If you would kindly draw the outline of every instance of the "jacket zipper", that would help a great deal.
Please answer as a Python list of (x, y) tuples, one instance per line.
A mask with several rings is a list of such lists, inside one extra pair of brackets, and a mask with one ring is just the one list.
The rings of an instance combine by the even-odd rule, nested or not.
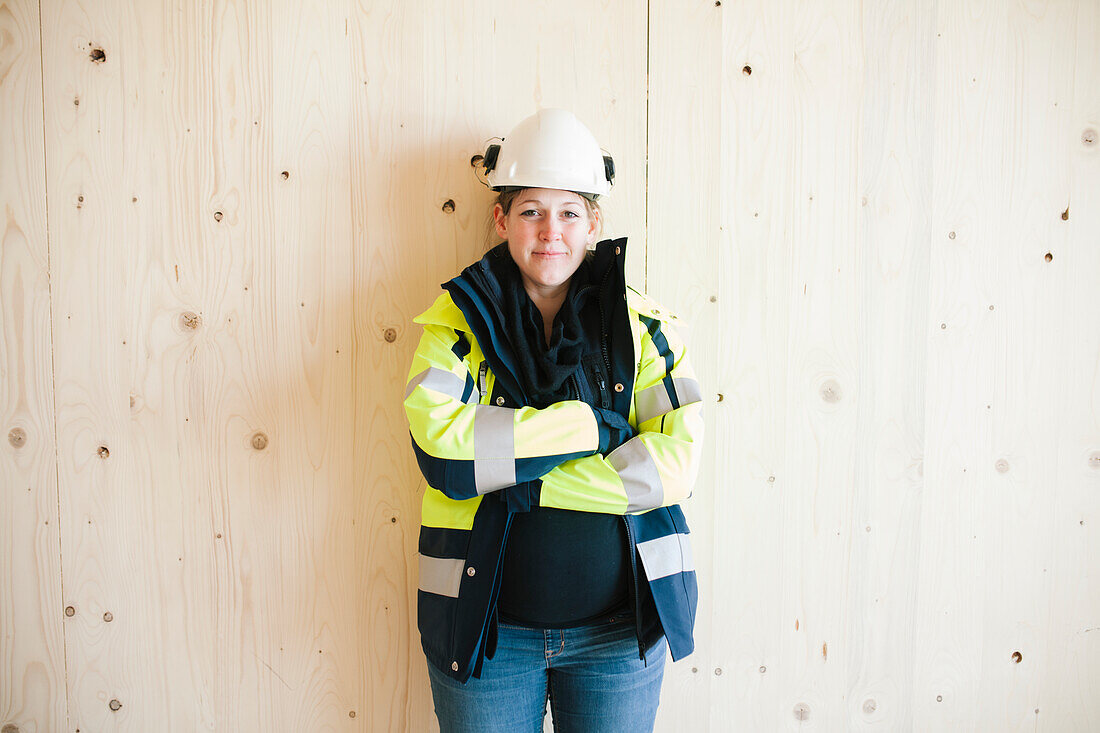
[(636, 635), (639, 651), (639, 656), (647, 667), (642, 640), (640, 613), (640, 609), (638, 577), (636, 557), (636, 547), (632, 529), (625, 515), (622, 517), (627, 533), (633, 580), (633, 584), (632, 605), (634, 610), (634, 614), (636, 630)]
[(601, 350), (606, 371), (607, 377), (612, 379), (611, 366), (607, 348), (608, 336), (608, 329), (604, 303), (605, 289), (606, 283), (612, 268), (608, 268), (601, 281), (598, 296), (601, 318)]
[[(636, 547), (632, 529), (625, 515), (621, 518), (625, 525), (628, 541), (633, 583), (632, 603), (634, 611), (636, 637), (639, 650), (639, 656), (647, 667), (642, 639), (640, 612), (639, 589), (636, 553)], [(600, 305), (601, 321), (601, 350), (608, 379), (613, 378), (608, 351), (608, 327), (604, 303), (607, 281), (611, 273), (611, 268), (607, 268), (601, 280), (598, 300)], [(602, 383), (600, 387), (605, 387), (606, 383)], [(617, 266), (613, 263), (612, 267)]]

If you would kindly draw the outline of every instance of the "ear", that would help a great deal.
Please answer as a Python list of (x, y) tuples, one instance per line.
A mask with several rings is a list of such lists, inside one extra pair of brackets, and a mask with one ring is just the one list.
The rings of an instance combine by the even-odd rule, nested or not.
[(590, 245), (595, 242), (597, 235), (597, 228), (600, 221), (600, 216), (597, 212), (596, 216), (590, 217), (589, 229), (586, 238), (586, 244)]
[(507, 239), (507, 225), (506, 218), (503, 214), (502, 206), (499, 203), (494, 205), (493, 212), (494, 224), (497, 234), (503, 239)]

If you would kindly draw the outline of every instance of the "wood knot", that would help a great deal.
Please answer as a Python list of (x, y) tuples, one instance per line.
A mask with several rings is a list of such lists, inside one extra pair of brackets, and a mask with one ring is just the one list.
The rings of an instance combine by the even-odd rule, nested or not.
[(262, 432), (256, 432), (251, 439), (251, 444), (254, 449), (260, 451), (265, 449), (268, 444), (268, 437)]
[(1018, 664), (1022, 662), (1022, 654), (1018, 651), (1014, 651), (1012, 655), (1012, 659), (1014, 663)]
[(455, 203), (453, 199), (449, 199), (443, 203), (442, 207), (442, 211), (446, 213), (453, 213), (455, 209)]
[(484, 159), (483, 155), (479, 154), (476, 154), (471, 157), (470, 161), (470, 165), (475, 168), (479, 166), (483, 163)]
[(1000, 473), (1005, 473), (1009, 470), (1009, 466), (1008, 461), (1002, 458), (996, 461), (995, 465), (995, 469)]
[(876, 700), (872, 699), (868, 699), (864, 701), (862, 708), (865, 714), (870, 714), (874, 713), (877, 708)]
[(122, 706), (121, 702), (116, 699), (112, 699), (109, 703), (110, 710), (117, 712)]
[(810, 710), (808, 705), (804, 703), (799, 703), (794, 706), (792, 711), (794, 718), (800, 721), (804, 721), (808, 719), (810, 714)]
[(1062, 212), (1061, 217), (1062, 220), (1065, 221), (1069, 219), (1069, 207), (1067, 207), (1067, 209)]
[(822, 386), (820, 390), (821, 397), (825, 402), (834, 403), (839, 402), (842, 396), (842, 392), (840, 386), (835, 380), (829, 378)]
[(745, 65), (742, 70), (743, 74), (747, 76), (751, 76), (752, 72), (751, 66), (747, 65)]
[(1090, 146), (1095, 145), (1099, 136), (1096, 129), (1090, 128), (1086, 128), (1082, 133), (1081, 140), (1083, 145)]
[(0, 728), (0, 733), (20, 733), (20, 729), (14, 724), (8, 723), (3, 726), (3, 728)]
[(948, 235), (948, 238), (952, 240), (956, 239), (956, 234), (954, 231), (950, 231)]
[(108, 611), (103, 614), (103, 618), (105, 622), (109, 622), (113, 621), (113, 614)]
[(9, 431), (8, 436), (9, 443), (16, 448), (20, 448), (26, 443), (26, 433), (24, 429), (19, 427), (16, 427)]
[(94, 63), (104, 63), (106, 59), (106, 55), (103, 49), (99, 47), (93, 47), (90, 52), (89, 55), (90, 60)]
[(75, 615), (75, 609), (72, 605), (65, 607), (64, 612), (66, 617), (71, 617)]
[(190, 311), (180, 314), (180, 325), (184, 328), (194, 330), (198, 328), (201, 324), (201, 317), (195, 313)]
[(350, 712), (349, 710), (349, 717), (351, 718), (355, 718), (356, 716), (356, 712), (355, 710), (351, 710)]
[(285, 170), (281, 172), (281, 177), (286, 181), (289, 177), (289, 171)]
[(1053, 258), (1052, 253), (1049, 252), (1045, 254), (1044, 258), (1047, 263), (1051, 262)]
[(384, 331), (384, 338), (386, 342), (392, 343), (396, 341), (397, 337), (397, 333), (396, 329), (392, 328), (386, 328)]
[(102, 459), (107, 459), (109, 456), (109, 449), (105, 446), (100, 446), (97, 450), (98, 457)]
[(215, 211), (213, 215), (213, 219), (214, 218), (216, 222), (220, 222), (223, 218), (223, 213), (220, 211)]

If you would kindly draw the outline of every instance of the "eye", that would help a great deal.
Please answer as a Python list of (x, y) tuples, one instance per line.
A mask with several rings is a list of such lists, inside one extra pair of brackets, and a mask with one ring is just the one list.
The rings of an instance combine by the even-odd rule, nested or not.
[(579, 218), (579, 216), (577, 213), (570, 210), (563, 212), (567, 214), (572, 218)]
[(535, 214), (539, 213), (534, 209), (529, 209), (522, 212), (520, 216), (526, 216), (527, 214), (531, 214), (531, 213)]

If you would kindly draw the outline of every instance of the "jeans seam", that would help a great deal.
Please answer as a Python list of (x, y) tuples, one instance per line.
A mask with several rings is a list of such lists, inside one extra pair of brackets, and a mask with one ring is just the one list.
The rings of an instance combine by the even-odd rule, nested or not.
[(555, 632), (551, 630), (544, 631), (545, 647), (545, 655), (548, 667), (553, 658), (561, 655), (564, 651), (565, 645), (564, 630), (556, 630), (559, 637), (558, 647), (556, 651), (551, 651), (550, 643), (551, 635)]

